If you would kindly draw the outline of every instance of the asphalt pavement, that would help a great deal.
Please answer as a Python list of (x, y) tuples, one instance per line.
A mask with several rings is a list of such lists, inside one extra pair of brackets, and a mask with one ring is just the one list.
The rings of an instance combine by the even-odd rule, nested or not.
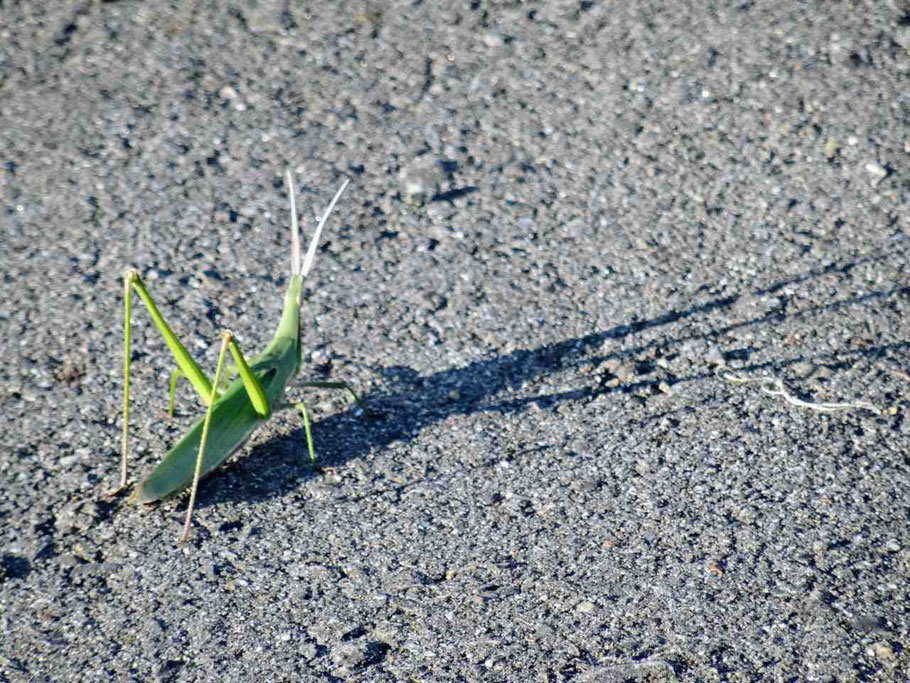
[[(900, 1), (589, 2), (514, 3), (62, 2), (0, 4), (0, 410), (0, 681), (910, 681), (910, 272), (910, 9)], [(186, 497), (143, 509), (102, 494), (117, 481), (121, 426), (123, 269), (138, 268), (168, 321), (203, 368), (213, 375), (221, 330), (230, 329), (250, 354), (267, 344), (278, 321), (289, 263), (288, 167), (309, 227), (345, 177), (352, 182), (330, 221), (305, 291), (303, 380), (349, 381), (371, 406), (365, 415), (341, 392), (290, 387), (310, 405), (319, 466), (311, 466), (299, 414), (281, 411), (200, 488), (190, 543), (178, 544)], [(135, 318), (131, 481), (147, 475), (202, 410), (189, 385), (179, 385), (177, 417), (166, 417), (170, 354), (139, 303)]]

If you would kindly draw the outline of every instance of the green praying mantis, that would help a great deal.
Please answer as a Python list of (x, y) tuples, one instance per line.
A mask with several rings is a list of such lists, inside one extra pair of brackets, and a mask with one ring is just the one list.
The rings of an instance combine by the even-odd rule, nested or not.
[[(124, 277), (124, 381), (121, 461), (119, 486), (107, 494), (116, 496), (127, 487), (127, 468), (129, 440), (132, 295), (135, 290), (175, 359), (177, 366), (171, 377), (169, 410), (172, 416), (177, 379), (182, 376), (190, 382), (206, 407), (205, 415), (196, 422), (151, 473), (134, 491), (130, 499), (134, 503), (151, 503), (179, 493), (189, 486), (190, 496), (183, 530), (179, 539), (182, 543), (189, 538), (193, 511), (200, 479), (210, 473), (241, 447), (257, 428), (269, 420), (274, 411), (295, 407), (301, 413), (311, 462), (315, 460), (308, 410), (302, 401), (287, 402), (284, 397), (287, 386), (299, 372), (302, 355), (300, 313), (303, 282), (312, 267), (318, 242), (325, 223), (348, 184), (347, 179), (337, 192), (320, 220), (302, 262), (293, 180), (289, 170), (286, 175), (291, 211), (291, 272), (280, 321), (272, 340), (259, 356), (246, 360), (231, 332), (223, 331), (214, 380), (210, 381), (168, 325), (136, 270), (128, 269)], [(365, 405), (346, 382), (309, 381), (301, 386), (348, 390), (364, 412)], [(235, 364), (231, 371), (239, 376), (222, 389), (222, 382), (227, 376), (224, 363), (229, 350)]]

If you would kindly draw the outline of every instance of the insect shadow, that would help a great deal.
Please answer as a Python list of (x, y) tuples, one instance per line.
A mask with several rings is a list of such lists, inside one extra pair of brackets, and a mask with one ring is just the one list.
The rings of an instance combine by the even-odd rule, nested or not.
[[(321, 467), (337, 467), (397, 441), (408, 441), (426, 426), (455, 417), (484, 412), (513, 413), (527, 410), (532, 403), (547, 409), (565, 401), (591, 401), (610, 393), (637, 393), (646, 388), (656, 392), (661, 379), (649, 379), (617, 385), (603, 382), (604, 372), (590, 372), (583, 376), (590, 379), (587, 386), (552, 394), (495, 401), (503, 393), (520, 390), (523, 383), (561, 371), (585, 367), (596, 369), (611, 360), (633, 359), (653, 348), (666, 350), (693, 341), (719, 339), (736, 330), (778, 323), (787, 318), (806, 318), (848, 307), (910, 294), (910, 287), (904, 286), (846, 298), (788, 313), (778, 309), (752, 318), (719, 326), (703, 333), (658, 339), (606, 354), (599, 354), (606, 342), (731, 307), (744, 298), (773, 294), (789, 286), (833, 274), (844, 274), (860, 264), (882, 260), (887, 254), (833, 264), (742, 293), (716, 298), (694, 306), (530, 350), (520, 350), (425, 376), (407, 366), (394, 366), (377, 369), (386, 381), (383, 387), (363, 397), (376, 415), (365, 419), (353, 408), (319, 419), (313, 428)], [(310, 466), (302, 448), (303, 430), (299, 427), (287, 435), (271, 439), (254, 447), (251, 454), (234, 461), (228, 468), (212, 475), (200, 495), (202, 506), (231, 501), (249, 502), (284, 495), (299, 488), (301, 479), (320, 475)], [(910, 341), (813, 356), (799, 355), (793, 358), (737, 367), (739, 372), (784, 368), (805, 361), (821, 363), (846, 356), (868, 357), (910, 347)], [(716, 376), (712, 371), (674, 377), (671, 384), (702, 381)], [(740, 360), (748, 358), (748, 351), (736, 351)], [(287, 452), (296, 450), (300, 455), (291, 459)]]

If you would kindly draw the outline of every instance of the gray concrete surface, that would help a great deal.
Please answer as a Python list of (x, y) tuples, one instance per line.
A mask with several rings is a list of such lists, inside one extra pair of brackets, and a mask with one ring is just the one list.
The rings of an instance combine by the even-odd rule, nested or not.
[[(908, 253), (910, 9), (903, 2), (684, 2), (424, 3), (150, 2), (0, 3), (0, 227), (2, 231), (0, 525), (0, 679), (14, 681), (906, 681), (910, 673), (910, 461), (908, 457)], [(365, 420), (340, 395), (310, 392), (321, 471), (309, 467), (299, 421), (282, 413), (202, 488), (191, 544), (177, 545), (184, 499), (141, 510), (100, 496), (116, 477), (119, 432), (122, 270), (139, 267), (173, 325), (207, 369), (214, 368), (218, 330), (230, 327), (249, 351), (265, 343), (277, 321), (288, 258), (288, 211), (281, 173), (295, 168), (306, 212), (325, 205), (343, 176), (354, 181), (332, 222), (307, 289), (307, 374), (351, 381), (378, 413)], [(137, 322), (133, 477), (148, 472), (200, 409), (184, 386), (179, 419), (165, 419), (168, 352), (140, 310)], [(883, 410), (818, 414), (722, 377), (780, 377), (794, 396), (813, 402), (868, 400)]]

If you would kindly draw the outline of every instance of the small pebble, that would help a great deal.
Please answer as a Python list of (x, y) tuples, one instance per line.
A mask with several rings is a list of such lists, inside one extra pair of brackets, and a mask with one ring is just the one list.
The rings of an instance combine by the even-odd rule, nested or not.
[(722, 368), (726, 367), (726, 361), (722, 353), (716, 348), (712, 348), (707, 355), (706, 359), (709, 365), (714, 366), (718, 368)]
[(616, 378), (617, 378), (622, 382), (626, 382), (633, 377), (634, 373), (632, 367), (627, 364), (620, 364), (613, 372)]
[(910, 49), (910, 25), (902, 25), (897, 28), (894, 36), (895, 40), (900, 46), (906, 50)]
[(888, 173), (886, 169), (876, 162), (869, 162), (865, 165), (865, 169), (872, 177), (872, 182), (873, 186), (878, 185), (881, 181), (887, 177)]
[(895, 654), (893, 649), (887, 642), (880, 641), (867, 648), (867, 654), (871, 657), (875, 657), (880, 660), (885, 661), (890, 661), (894, 659)]

